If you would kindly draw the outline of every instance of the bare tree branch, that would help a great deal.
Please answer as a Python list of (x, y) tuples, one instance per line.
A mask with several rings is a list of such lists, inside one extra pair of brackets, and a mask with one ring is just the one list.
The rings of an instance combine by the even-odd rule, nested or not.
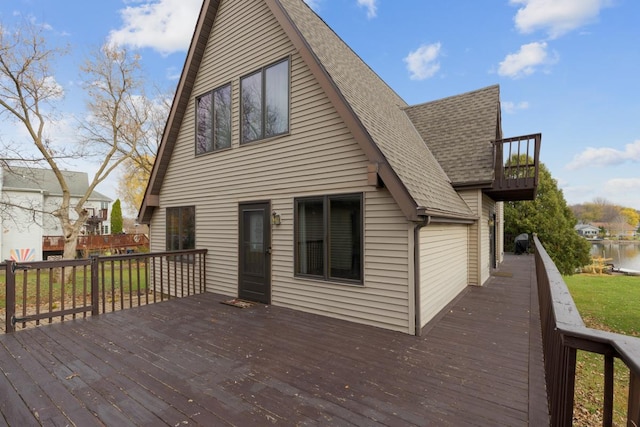
[[(67, 149), (56, 146), (56, 141), (47, 137), (45, 132), (55, 121), (55, 107), (63, 98), (64, 90), (56, 81), (52, 71), (53, 67), (66, 50), (48, 46), (43, 28), (27, 22), (12, 32), (0, 25), (0, 116), (6, 115), (22, 124), (38, 154), (28, 156), (8, 148), (5, 164), (17, 161), (23, 164), (44, 165), (54, 173), (60, 187), (62, 196), (60, 206), (51, 213), (59, 220), (65, 239), (64, 258), (74, 258), (77, 238), (88, 217), (88, 212), (83, 207), (98, 185), (102, 182), (124, 162), (139, 152), (139, 142), (145, 138), (145, 127), (148, 120), (140, 70), (139, 58), (125, 49), (107, 46), (97, 50), (81, 67), (87, 98), (88, 117), (82, 120), (79, 138), (74, 149)], [(97, 173), (90, 179), (87, 191), (76, 200), (63, 173), (61, 160), (79, 158), (84, 160), (99, 159)]]

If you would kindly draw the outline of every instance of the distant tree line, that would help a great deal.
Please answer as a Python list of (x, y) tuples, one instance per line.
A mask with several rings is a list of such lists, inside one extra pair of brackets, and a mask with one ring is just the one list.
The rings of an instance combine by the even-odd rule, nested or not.
[(569, 206), (579, 222), (587, 224), (594, 223), (622, 224), (625, 223), (635, 228), (639, 229), (640, 225), (640, 211), (634, 209), (613, 204), (603, 198), (596, 198), (591, 202)]

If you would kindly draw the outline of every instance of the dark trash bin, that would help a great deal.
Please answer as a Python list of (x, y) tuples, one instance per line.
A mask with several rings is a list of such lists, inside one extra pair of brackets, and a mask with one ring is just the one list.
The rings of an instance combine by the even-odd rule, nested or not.
[(529, 238), (527, 233), (524, 233), (519, 235), (515, 238), (514, 245), (514, 252), (517, 256), (518, 255), (529, 252), (528, 251), (529, 243)]

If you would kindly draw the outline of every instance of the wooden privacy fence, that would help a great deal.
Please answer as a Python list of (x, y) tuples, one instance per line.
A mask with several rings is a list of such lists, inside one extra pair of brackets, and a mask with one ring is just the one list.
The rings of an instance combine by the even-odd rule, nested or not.
[(111, 256), (94, 256), (86, 259), (28, 262), (20, 263), (10, 260), (0, 265), (0, 278), (4, 274), (5, 332), (14, 332), (16, 328), (67, 319), (115, 311), (165, 300), (205, 292), (206, 276), (205, 270), (206, 249)]
[(587, 328), (580, 316), (568, 289), (555, 265), (536, 236), (533, 237), (536, 251), (536, 273), (538, 285), (548, 399), (552, 426), (571, 426), (573, 419), (577, 349), (602, 355), (604, 368), (603, 413), (603, 426), (613, 426), (614, 372), (614, 358), (621, 359), (630, 370), (627, 417), (627, 427), (640, 426), (640, 338)]

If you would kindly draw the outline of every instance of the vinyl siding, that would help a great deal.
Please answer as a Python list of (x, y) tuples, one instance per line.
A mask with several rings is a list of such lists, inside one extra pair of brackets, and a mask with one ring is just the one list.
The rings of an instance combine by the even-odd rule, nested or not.
[(435, 224), (424, 227), (420, 231), (419, 241), (420, 247), (420, 292), (421, 328), (460, 293), (468, 285), (468, 265), (469, 253), (467, 244), (469, 226), (463, 225), (454, 225)]
[[(414, 253), (409, 249), (408, 223), (388, 191), (367, 185), (367, 159), (301, 58), (262, 1), (223, 1), (193, 91), (190, 106), (185, 116), (160, 194), (160, 207), (155, 210), (151, 223), (151, 245), (153, 251), (164, 250), (165, 208), (173, 206), (196, 205), (196, 248), (207, 248), (207, 291), (236, 297), (238, 282), (238, 203), (252, 201), (270, 201), (272, 210), (281, 215), (281, 225), (272, 227), (272, 304), (410, 333), (409, 308), (409, 258)], [(293, 259), (294, 198), (306, 196), (363, 192), (364, 218), (364, 287), (294, 277)], [(239, 145), (239, 78), (288, 56), (291, 58), (291, 89), (290, 134), (243, 145)], [(195, 97), (231, 81), (232, 86), (232, 149), (194, 156), (195, 122)]]
[[(469, 269), (469, 284), (472, 285), (478, 286), (482, 283), (480, 269), (481, 260), (480, 247), (481, 243), (480, 232), (480, 224), (477, 220), (473, 225), (469, 226), (468, 239), (469, 259), (468, 263)], [(481, 190), (470, 190), (468, 191), (461, 191), (459, 194), (474, 213), (480, 217), (481, 195)]]
[(481, 236), (481, 284), (483, 284), (489, 279), (491, 272), (491, 259), (490, 236), (490, 228), (488, 224), (491, 215), (495, 210), (495, 201), (483, 194), (482, 197), (482, 216), (480, 220)]

